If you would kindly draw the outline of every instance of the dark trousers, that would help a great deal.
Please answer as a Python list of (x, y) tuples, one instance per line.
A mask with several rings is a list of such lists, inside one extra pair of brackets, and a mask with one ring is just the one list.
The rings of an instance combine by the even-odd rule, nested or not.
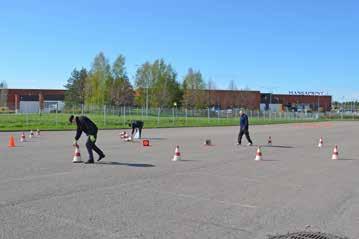
[(243, 135), (245, 135), (248, 142), (252, 144), (253, 143), (249, 135), (249, 130), (247, 129), (241, 129), (238, 136), (238, 143), (241, 144), (242, 139)]
[(93, 155), (93, 149), (99, 156), (103, 156), (104, 154), (101, 149), (100, 149), (95, 145), (97, 137), (98, 136), (94, 136), (95, 138), (95, 140), (93, 141), (91, 141), (90, 136), (89, 136), (86, 143), (86, 147), (88, 151), (89, 156), (89, 160), (94, 160)]
[(139, 133), (139, 137), (141, 140), (142, 127), (138, 127), (140, 128), (132, 128), (132, 133), (131, 133), (133, 137), (136, 130), (136, 133), (138, 129)]

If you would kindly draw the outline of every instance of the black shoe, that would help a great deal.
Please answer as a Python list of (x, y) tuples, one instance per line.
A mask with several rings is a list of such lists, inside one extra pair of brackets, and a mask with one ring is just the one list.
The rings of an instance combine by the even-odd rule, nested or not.
[(101, 154), (97, 160), (98, 161), (103, 160), (101, 159), (105, 158), (105, 157), (104, 153), (102, 156)]
[(86, 164), (94, 164), (94, 160), (89, 160), (84, 163)]

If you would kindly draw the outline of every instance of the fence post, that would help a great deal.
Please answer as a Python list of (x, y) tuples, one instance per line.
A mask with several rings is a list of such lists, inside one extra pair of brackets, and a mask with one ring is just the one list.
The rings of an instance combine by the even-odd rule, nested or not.
[(58, 102), (56, 105), (56, 122), (55, 124), (57, 127), (58, 123)]
[(25, 112), (26, 122), (26, 126), (29, 127), (29, 123), (28, 114), (29, 113)]
[(126, 114), (125, 110), (126, 110), (125, 106), (123, 106), (123, 125), (125, 128), (126, 120)]
[(207, 112), (208, 120), (208, 124), (210, 121), (210, 110), (208, 106)]
[(173, 125), (175, 125), (175, 116), (174, 107), (172, 107), (172, 115), (173, 121)]
[(157, 123), (157, 127), (159, 127), (160, 123), (160, 107), (158, 107), (158, 112)]
[(106, 126), (106, 105), (104, 105), (103, 108), (103, 116), (104, 126)]

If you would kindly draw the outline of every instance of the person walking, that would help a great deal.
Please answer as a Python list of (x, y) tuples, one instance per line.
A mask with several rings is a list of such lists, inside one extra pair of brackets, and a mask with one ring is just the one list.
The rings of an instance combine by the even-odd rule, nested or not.
[(248, 146), (252, 146), (253, 144), (253, 143), (250, 137), (249, 132), (249, 122), (248, 117), (241, 109), (239, 113), (240, 115), (240, 131), (238, 137), (238, 141), (237, 145), (241, 145), (241, 143), (243, 135), (245, 135), (248, 142)]
[(76, 146), (77, 142), (80, 138), (83, 131), (88, 137), (86, 144), (86, 147), (88, 151), (89, 159), (86, 163), (87, 164), (93, 164), (94, 162), (93, 153), (93, 149), (99, 156), (99, 157), (97, 161), (99, 161), (105, 157), (105, 155), (101, 149), (96, 146), (96, 144), (98, 129), (95, 123), (91, 121), (88, 117), (84, 116), (77, 116), (71, 115), (68, 121), (72, 124), (76, 124), (77, 126), (77, 130), (75, 138), (73, 145)]

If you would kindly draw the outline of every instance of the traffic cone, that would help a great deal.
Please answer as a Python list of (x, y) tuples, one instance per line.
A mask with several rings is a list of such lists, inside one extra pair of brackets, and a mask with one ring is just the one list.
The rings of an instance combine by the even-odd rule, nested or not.
[(271, 136), (269, 136), (268, 141), (268, 145), (272, 145), (272, 140)]
[(32, 130), (31, 129), (29, 137), (30, 139), (34, 137), (34, 134)]
[(319, 142), (318, 146), (319, 148), (323, 147), (323, 139), (321, 136)]
[(13, 136), (11, 134), (9, 141), (8, 147), (16, 147), (15, 141)]
[(41, 134), (39, 129), (37, 129), (36, 135), (39, 136), (41, 135), (39, 134)]
[(181, 155), (179, 150), (179, 146), (176, 146), (175, 153), (174, 157), (173, 157), (172, 161), (176, 161), (181, 160)]
[(255, 162), (256, 161), (261, 161), (262, 159), (262, 153), (260, 148), (259, 146), (256, 152)]
[(73, 161), (71, 162), (76, 163), (80, 163), (82, 162), (81, 157), (79, 146), (80, 145), (76, 145), (75, 147), (75, 151), (73, 159)]
[(26, 137), (24, 132), (22, 132), (20, 140), (22, 142), (26, 142)]
[(336, 144), (333, 150), (332, 159), (333, 160), (339, 160), (339, 156), (338, 147)]
[(144, 139), (143, 142), (143, 146), (145, 147), (149, 147), (150, 145), (150, 141), (148, 139)]

